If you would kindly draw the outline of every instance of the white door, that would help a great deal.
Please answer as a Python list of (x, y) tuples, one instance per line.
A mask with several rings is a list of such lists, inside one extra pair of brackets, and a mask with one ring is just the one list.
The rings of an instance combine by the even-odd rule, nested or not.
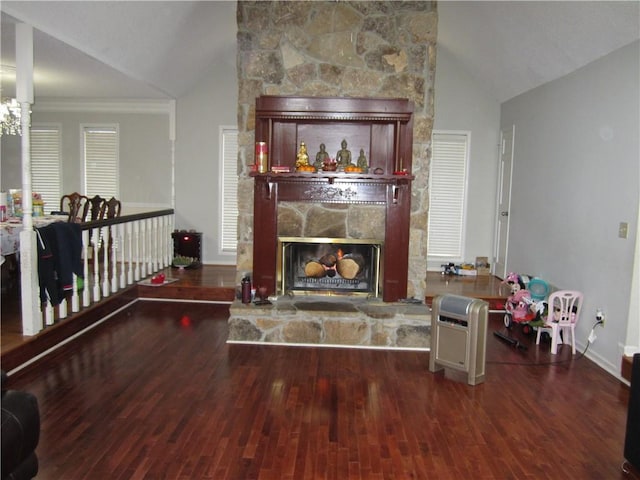
[(511, 194), (512, 171), (513, 157), (513, 145), (515, 130), (515, 125), (509, 129), (501, 130), (500, 149), (500, 163), (498, 183), (498, 199), (497, 204), (495, 254), (493, 262), (494, 267), (493, 274), (501, 278), (505, 278), (507, 273), (508, 238), (509, 228), (509, 218)]

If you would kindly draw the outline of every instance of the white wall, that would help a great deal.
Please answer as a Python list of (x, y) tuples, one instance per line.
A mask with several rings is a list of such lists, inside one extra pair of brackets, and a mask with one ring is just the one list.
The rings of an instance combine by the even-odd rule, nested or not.
[[(95, 111), (38, 111), (34, 103), (34, 110), (32, 114), (32, 124), (53, 123), (61, 125), (62, 139), (61, 153), (62, 163), (62, 193), (82, 192), (82, 160), (80, 124), (93, 124), (97, 123), (118, 124), (120, 137), (119, 180), (119, 198), (123, 203), (123, 214), (128, 214), (127, 207), (171, 208), (171, 151), (169, 137), (169, 115), (165, 113), (115, 113)], [(2, 191), (12, 188), (21, 188), (21, 174), (20, 143), (19, 137), (2, 137)], [(57, 210), (60, 206), (45, 206), (45, 211)], [(74, 102), (74, 109), (77, 109), (82, 102)]]
[[(496, 202), (500, 113), (500, 106), (464, 69), (444, 48), (439, 48), (437, 54), (435, 85), (435, 108), (434, 130), (459, 130), (471, 132), (469, 171), (468, 182), (467, 214), (465, 232), (465, 248), (463, 260), (473, 262), (476, 256), (485, 256), (491, 259), (493, 254), (494, 230)], [(428, 270), (439, 270), (443, 261), (435, 260), (428, 263)]]
[(218, 228), (219, 216), (219, 177), (218, 172), (220, 160), (219, 126), (236, 126), (237, 110), (237, 84), (235, 60), (235, 55), (212, 67), (208, 76), (188, 94), (178, 99), (177, 104), (176, 179), (176, 228), (202, 232), (203, 264), (235, 264), (236, 255), (221, 255), (218, 246), (220, 235)]
[(21, 188), (22, 183), (21, 172), (21, 137), (17, 135), (3, 135), (0, 139), (0, 177), (1, 191), (7, 192), (11, 189)]
[[(581, 290), (585, 296), (585, 309), (576, 335), (583, 346), (595, 321), (595, 309), (601, 307), (606, 315), (605, 328), (597, 331), (597, 340), (589, 349), (589, 356), (613, 374), (618, 374), (623, 347), (627, 341), (628, 322), (640, 322), (637, 311), (630, 310), (633, 297), (636, 305), (638, 292), (631, 292), (639, 205), (640, 161), (639, 131), (640, 115), (639, 75), (640, 42), (634, 42), (562, 78), (525, 93), (503, 104), (501, 123), (503, 129), (515, 124), (513, 187), (509, 244), (508, 270), (536, 275), (561, 288)], [(618, 222), (629, 222), (629, 239), (618, 238)]]

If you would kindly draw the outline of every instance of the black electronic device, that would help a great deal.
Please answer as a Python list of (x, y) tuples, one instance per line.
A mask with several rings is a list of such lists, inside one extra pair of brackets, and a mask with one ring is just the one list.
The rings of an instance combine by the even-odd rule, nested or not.
[(633, 359), (629, 399), (624, 449), (624, 457), (626, 461), (633, 466), (636, 470), (640, 471), (640, 353), (635, 353)]
[(174, 249), (174, 257), (189, 257), (195, 259), (193, 266), (200, 265), (202, 261), (202, 233), (193, 231), (179, 230), (175, 230), (172, 234)]

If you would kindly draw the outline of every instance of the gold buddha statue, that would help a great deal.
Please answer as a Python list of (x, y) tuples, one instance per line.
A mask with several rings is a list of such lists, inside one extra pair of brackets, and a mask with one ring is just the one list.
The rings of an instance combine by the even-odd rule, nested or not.
[(296, 168), (309, 165), (309, 155), (308, 155), (306, 146), (305, 142), (301, 142), (297, 156), (296, 163)]

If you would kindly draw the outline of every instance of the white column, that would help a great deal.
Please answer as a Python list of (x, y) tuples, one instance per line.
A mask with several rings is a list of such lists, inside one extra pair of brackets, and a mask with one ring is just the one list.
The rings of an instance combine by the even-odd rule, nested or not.
[(29, 25), (18, 23), (16, 27), (16, 96), (21, 108), (21, 124), (22, 136), (21, 141), (23, 229), (20, 233), (21, 295), (23, 335), (33, 335), (39, 332), (43, 327), (42, 313), (40, 308), (37, 266), (37, 252), (36, 235), (33, 229), (32, 210), (31, 165), (30, 140), (30, 113), (33, 100), (33, 28)]

